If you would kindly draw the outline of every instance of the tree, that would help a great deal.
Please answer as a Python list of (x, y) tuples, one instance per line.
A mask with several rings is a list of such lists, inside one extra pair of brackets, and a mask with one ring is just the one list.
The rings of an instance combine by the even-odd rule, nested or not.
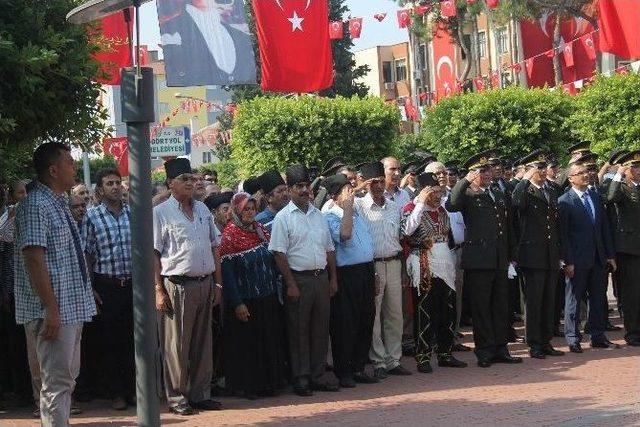
[[(11, 156), (10, 152), (24, 146), (31, 148), (41, 141), (56, 140), (75, 145), (93, 146), (108, 130), (104, 123), (106, 112), (97, 102), (100, 94), (100, 85), (91, 80), (98, 70), (98, 64), (91, 56), (99, 47), (88, 37), (86, 28), (68, 23), (64, 17), (72, 8), (80, 4), (81, 0), (52, 0), (44, 2), (36, 2), (25, 0), (13, 0), (4, 2), (0, 11), (0, 111), (0, 158), (5, 159)], [(7, 166), (1, 165), (0, 170), (7, 171)]]
[[(106, 168), (113, 169), (118, 169), (118, 165), (116, 160), (113, 156), (109, 155), (104, 155), (106, 156), (95, 158), (90, 158), (89, 162), (90, 176), (90, 180), (92, 183), (96, 183), (96, 176), (99, 171)], [(76, 180), (80, 182), (84, 182), (83, 161), (79, 159), (76, 163)]]

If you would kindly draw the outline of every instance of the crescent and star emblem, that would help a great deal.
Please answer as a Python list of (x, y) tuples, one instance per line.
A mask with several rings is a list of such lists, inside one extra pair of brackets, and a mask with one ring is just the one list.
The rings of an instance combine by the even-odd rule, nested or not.
[[(282, 5), (282, 0), (275, 0), (276, 3), (280, 9), (284, 11), (284, 9)], [(306, 2), (305, 11), (308, 9), (310, 5), (312, 0), (307, 0)]]
[(438, 60), (436, 68), (437, 74), (438, 79), (440, 79), (440, 72), (442, 64), (446, 64), (450, 67), (450, 71), (453, 75), (454, 70), (453, 63), (450, 57), (445, 55), (446, 56), (443, 56)]

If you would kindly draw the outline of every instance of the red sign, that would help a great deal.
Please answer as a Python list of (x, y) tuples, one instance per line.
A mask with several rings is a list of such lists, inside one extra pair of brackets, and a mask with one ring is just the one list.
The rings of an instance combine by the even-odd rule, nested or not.
[(330, 33), (330, 39), (334, 40), (337, 39), (342, 39), (344, 35), (343, 26), (343, 22), (341, 21), (332, 21), (334, 22), (330, 22), (329, 35)]
[[(100, 21), (100, 29), (97, 33), (92, 35), (94, 40), (101, 49), (93, 57), (102, 65), (99, 74), (96, 78), (97, 82), (110, 85), (120, 85), (120, 68), (127, 67), (132, 65), (132, 55), (129, 48), (129, 36), (132, 30), (132, 19), (128, 24), (124, 18), (124, 11), (107, 16)], [(131, 7), (129, 12), (132, 17), (133, 15)]]
[(128, 176), (128, 141), (127, 137), (117, 137), (115, 138), (105, 138), (103, 142), (103, 153), (106, 155), (110, 155), (114, 157), (118, 165), (118, 170), (122, 176)]

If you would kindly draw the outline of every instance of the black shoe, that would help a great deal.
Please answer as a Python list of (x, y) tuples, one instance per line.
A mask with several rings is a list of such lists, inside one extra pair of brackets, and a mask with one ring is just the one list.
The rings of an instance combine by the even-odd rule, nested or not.
[(298, 396), (305, 397), (313, 396), (313, 392), (309, 387), (305, 386), (295, 386), (293, 390)]
[(607, 331), (618, 331), (622, 329), (621, 327), (617, 326), (614, 325), (609, 322), (607, 322), (605, 329)]
[(369, 375), (363, 371), (361, 372), (354, 373), (353, 378), (354, 379), (356, 383), (370, 384), (379, 383), (379, 379), (375, 377)]
[(458, 331), (455, 335), (457, 339), (458, 338), (459, 339), (464, 337), (464, 334), (463, 334), (459, 332)]
[(452, 347), (452, 351), (457, 352), (468, 352), (472, 350), (472, 348), (463, 344), (459, 343), (457, 343)]
[(346, 376), (341, 377), (339, 381), (339, 383), (340, 387), (345, 388), (355, 388), (356, 386), (356, 382), (353, 376), (349, 375), (344, 375)]
[(381, 381), (387, 378), (388, 376), (386, 369), (382, 368), (378, 368), (374, 369), (374, 378), (378, 379), (378, 381)]
[(550, 356), (560, 356), (564, 355), (564, 352), (559, 350), (554, 349), (550, 344), (544, 347), (543, 347), (542, 351), (543, 351), (545, 355)]
[(574, 344), (569, 345), (569, 348), (570, 352), (575, 353), (583, 353), (583, 351), (580, 344), (578, 343)]
[(509, 343), (523, 343), (525, 342), (524, 338), (519, 336), (514, 332), (513, 333), (509, 335), (508, 340)]
[(564, 337), (564, 333), (558, 328), (556, 328), (553, 333), (553, 336), (556, 337)]
[(489, 360), (481, 359), (477, 361), (477, 366), (483, 368), (488, 368), (492, 366), (492, 364)]
[(399, 365), (394, 368), (390, 370), (387, 371), (388, 374), (398, 376), (405, 376), (412, 375), (412, 372), (408, 370), (401, 365)]
[(515, 364), (522, 363), (523, 359), (519, 357), (515, 357), (508, 355), (498, 355), (493, 357), (492, 362), (497, 363)]
[(529, 354), (530, 352), (530, 357), (538, 359), (545, 359), (546, 357), (545, 353), (543, 350), (539, 349), (535, 349), (531, 348)]
[(425, 362), (419, 363), (417, 366), (417, 371), (421, 373), (432, 373), (433, 371), (432, 367), (429, 361), (427, 361)]
[(208, 399), (198, 402), (189, 402), (189, 405), (194, 408), (199, 410), (210, 411), (216, 411), (221, 410), (222, 406), (220, 402), (210, 399)]
[(628, 342), (627, 340), (627, 345), (635, 347), (640, 347), (640, 340), (629, 340)]
[(411, 357), (415, 356), (415, 348), (413, 347), (404, 347), (402, 350), (402, 352), (403, 356), (407, 357)]
[(335, 392), (339, 391), (339, 386), (336, 384), (328, 382), (323, 382), (321, 383), (311, 383), (311, 389), (315, 391)]
[(185, 403), (184, 403), (169, 407), (169, 411), (173, 413), (178, 415), (187, 416), (195, 414), (195, 410), (192, 407)]
[(461, 361), (456, 358), (452, 356), (448, 356), (439, 358), (438, 359), (438, 367), (442, 367), (463, 368), (468, 366), (469, 365), (465, 362)]
[(612, 348), (616, 349), (621, 347), (619, 345), (612, 342), (605, 338), (605, 339), (597, 341), (592, 341), (591, 343), (591, 347), (594, 348)]

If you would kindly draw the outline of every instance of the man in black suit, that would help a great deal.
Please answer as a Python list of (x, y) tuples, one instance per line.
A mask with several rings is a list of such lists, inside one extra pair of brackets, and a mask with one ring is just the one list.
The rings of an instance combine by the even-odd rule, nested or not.
[(516, 186), (512, 195), (513, 207), (518, 210), (520, 223), (516, 258), (522, 275), (526, 308), (525, 313), (526, 341), (530, 348), (531, 357), (543, 359), (547, 356), (558, 356), (564, 354), (550, 346), (553, 336), (555, 297), (555, 289), (557, 284), (559, 268), (559, 244), (557, 198), (557, 192), (546, 183), (547, 154), (540, 150), (536, 150), (519, 161), (527, 168), (524, 177)]
[(566, 279), (565, 316), (565, 336), (571, 352), (581, 353), (579, 324), (580, 318), (580, 303), (587, 294), (589, 305), (589, 322), (592, 347), (608, 348), (613, 345), (605, 335), (606, 312), (602, 304), (606, 292), (605, 281), (607, 263), (613, 271), (616, 267), (608, 220), (602, 199), (594, 192), (588, 191), (589, 179), (589, 172), (583, 161), (579, 160), (568, 167), (567, 178), (572, 188), (560, 197), (558, 203), (560, 218), (561, 258)]
[(490, 186), (493, 175), (489, 165), (489, 151), (471, 157), (463, 166), (469, 173), (455, 185), (446, 204), (446, 209), (451, 212), (462, 212), (466, 228), (465, 240), (462, 252), (462, 267), (465, 271), (464, 285), (469, 289), (472, 312), (475, 353), (480, 367), (489, 367), (493, 363), (521, 363), (523, 359), (510, 356), (507, 347), (509, 323), (507, 270), (512, 259), (513, 233), (509, 216), (510, 212), (509, 203), (504, 193)]
[(617, 158), (617, 162), (620, 166), (608, 187), (607, 201), (615, 205), (617, 216), (614, 232), (615, 247), (619, 269), (616, 276), (620, 295), (622, 302), (622, 310), (625, 329), (625, 339), (629, 345), (640, 346), (640, 198), (640, 149)]

